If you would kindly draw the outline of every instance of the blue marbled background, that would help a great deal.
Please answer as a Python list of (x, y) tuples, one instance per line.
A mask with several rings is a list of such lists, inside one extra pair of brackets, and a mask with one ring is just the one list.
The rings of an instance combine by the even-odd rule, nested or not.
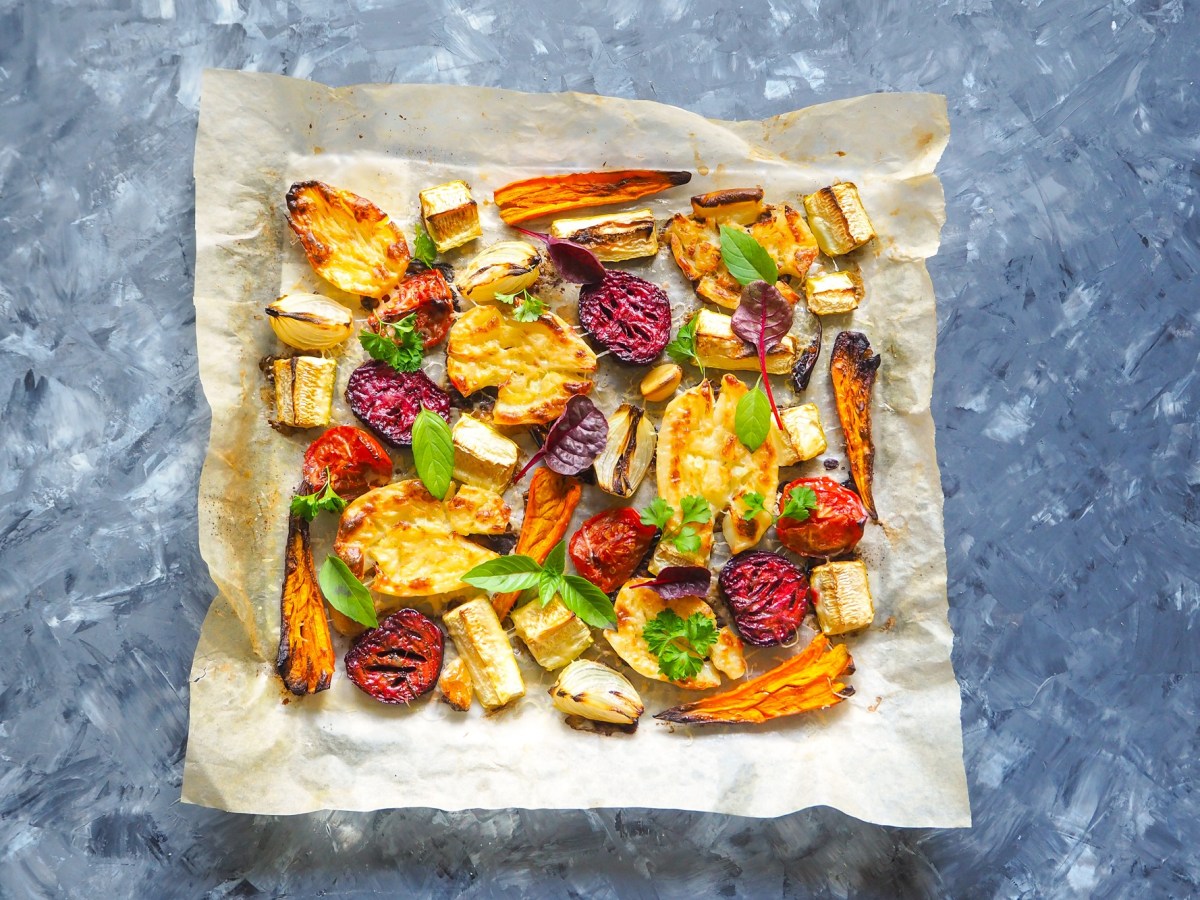
[[(1187, 897), (1200, 891), (1196, 623), (1200, 600), (1200, 450), (1197, 446), (1200, 103), (1196, 101), (1200, 8), (1184, 2), (962, 0), (941, 7), (884, 0), (725, 3), (700, 0), (528, 3), (470, 0), (399, 4), (305, 0), (150, 0), (79, 3), (0, 0), (0, 867), (0, 895), (13, 897), (490, 896), (688, 897), (719, 896)], [(820, 101), (880, 90), (929, 90), (948, 94), (954, 135), (941, 169), (950, 217), (932, 270), (941, 305), (935, 416), (945, 490), (951, 609), (975, 828), (948, 832), (887, 830), (818, 809), (771, 821), (666, 812), (331, 813), (284, 819), (234, 816), (178, 804), (190, 656), (213, 588), (198, 552), (194, 500), (209, 418), (196, 375), (192, 297), (192, 152), (202, 67), (269, 70), (328, 82), (443, 81), (536, 90), (568, 89), (661, 100), (721, 118), (760, 117)]]

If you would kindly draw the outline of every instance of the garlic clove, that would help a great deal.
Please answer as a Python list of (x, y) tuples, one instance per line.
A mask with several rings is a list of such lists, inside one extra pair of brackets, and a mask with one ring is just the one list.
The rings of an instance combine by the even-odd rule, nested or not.
[(316, 294), (306, 293), (296, 293), (281, 297), (265, 308), (272, 328), (278, 338), (287, 345), (300, 350), (325, 350), (333, 347), (350, 337), (354, 330), (352, 313), (347, 308), (332, 300)]

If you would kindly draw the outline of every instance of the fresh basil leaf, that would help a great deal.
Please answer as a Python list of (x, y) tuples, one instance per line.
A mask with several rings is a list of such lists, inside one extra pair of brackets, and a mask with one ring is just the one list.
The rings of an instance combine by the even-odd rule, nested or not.
[(665, 529), (675, 510), (663, 498), (659, 497), (654, 500), (647, 508), (642, 511), (640, 520), (642, 524), (660, 529)]
[(720, 228), (720, 239), (722, 260), (733, 277), (740, 283), (745, 285), (756, 280), (762, 280), (773, 286), (778, 280), (778, 270), (774, 261), (766, 250), (755, 238), (746, 231), (723, 224)]
[(757, 387), (744, 395), (738, 402), (735, 412), (734, 429), (740, 441), (753, 453), (765, 442), (769, 434), (771, 425), (771, 409), (767, 395)]
[(522, 555), (509, 555), (490, 560), (475, 567), (465, 574), (461, 580), (466, 583), (492, 593), (499, 593), (523, 590), (538, 586), (542, 569), (535, 559)]
[(553, 547), (547, 556), (545, 561), (542, 565), (543, 570), (548, 571), (559, 575), (563, 574), (565, 568), (566, 550), (566, 541), (561, 541)]
[(696, 495), (690, 495), (683, 498), (681, 502), (681, 524), (696, 523), (706, 523), (712, 518), (711, 506), (704, 497)]
[(322, 593), (331, 606), (339, 612), (356, 622), (368, 627), (378, 627), (378, 621), (373, 600), (369, 591), (350, 570), (343, 560), (333, 555), (328, 555), (318, 574), (318, 582)]
[(540, 577), (538, 588), (538, 597), (540, 605), (545, 607), (561, 592), (564, 578), (562, 574), (547, 570), (543, 570)]
[(616, 628), (616, 614), (611, 601), (601, 589), (586, 579), (576, 575), (563, 576), (563, 580), (559, 590), (559, 597), (563, 604), (588, 625), (599, 628)]
[(454, 448), (450, 427), (440, 415), (422, 407), (415, 420), (412, 429), (412, 446), (416, 470), (419, 478), (432, 495), (441, 500), (445, 498), (451, 484), (454, 467)]
[(437, 255), (437, 247), (421, 221), (415, 225), (413, 256), (418, 259), (428, 267), (432, 267)]

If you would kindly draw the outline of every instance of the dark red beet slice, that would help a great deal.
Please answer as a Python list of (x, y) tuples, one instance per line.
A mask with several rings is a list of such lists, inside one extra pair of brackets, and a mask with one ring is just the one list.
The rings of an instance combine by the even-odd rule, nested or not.
[(359, 366), (350, 376), (346, 391), (346, 399), (355, 415), (393, 445), (406, 446), (411, 444), (412, 426), (422, 406), (438, 414), (448, 422), (451, 403), (448, 393), (440, 389), (422, 371), (400, 373), (383, 361), (372, 361)]
[(580, 321), (589, 335), (618, 359), (628, 363), (645, 364), (653, 361), (663, 351), (670, 338), (671, 314), (669, 301), (664, 291), (655, 284), (624, 271), (608, 269), (602, 282), (581, 287), (579, 302)]
[(439, 626), (417, 610), (406, 608), (384, 619), (377, 628), (368, 630), (355, 639), (345, 658), (348, 677), (357, 687), (382, 703), (406, 704), (434, 688), (442, 667), (444, 647), (444, 638)]
[(719, 584), (733, 615), (738, 631), (746, 642), (760, 646), (769, 646), (783, 643), (794, 636), (809, 607), (809, 581), (801, 568), (778, 554), (766, 551), (746, 551), (737, 555), (726, 564), (719, 577)]

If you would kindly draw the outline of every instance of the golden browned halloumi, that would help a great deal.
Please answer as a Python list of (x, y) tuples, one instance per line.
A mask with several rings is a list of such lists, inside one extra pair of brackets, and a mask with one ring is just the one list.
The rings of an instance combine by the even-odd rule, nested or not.
[(786, 204), (771, 204), (763, 207), (757, 218), (750, 225), (741, 225), (734, 221), (721, 222), (717, 219), (677, 214), (666, 227), (666, 235), (677, 263), (685, 276), (692, 281), (699, 297), (732, 310), (740, 301), (742, 286), (729, 272), (722, 260), (720, 245), (720, 224), (747, 231), (761, 244), (774, 261), (781, 276), (804, 277), (819, 253), (816, 240), (803, 217), (796, 209)]
[(360, 579), (375, 575), (370, 587), (379, 593), (400, 597), (428, 597), (434, 599), (466, 590), (460, 577), (474, 567), (499, 555), (465, 538), (468, 534), (502, 534), (509, 525), (510, 510), (498, 493), (465, 485), (453, 490), (443, 502), (430, 494), (419, 480), (411, 479), (376, 488), (356, 499), (343, 512), (334, 547), (335, 552)]
[(633, 579), (620, 590), (614, 603), (618, 625), (617, 630), (604, 630), (604, 636), (617, 654), (632, 668), (645, 677), (674, 684), (687, 689), (702, 690), (720, 686), (721, 678), (711, 659), (706, 659), (697, 675), (683, 681), (671, 681), (660, 671), (658, 658), (650, 649), (643, 635), (644, 626), (665, 610), (672, 610), (683, 620), (698, 612), (715, 621), (715, 615), (710, 606), (701, 599), (690, 597), (666, 601), (652, 589), (638, 587), (650, 579)]
[(723, 376), (719, 399), (715, 398), (708, 380), (674, 398), (666, 409), (660, 429), (657, 469), (658, 494), (676, 511), (666, 531), (679, 528), (682, 499), (689, 496), (704, 496), (715, 514), (709, 522), (692, 524), (700, 538), (700, 549), (694, 554), (680, 553), (669, 540), (660, 541), (650, 565), (652, 573), (673, 565), (706, 565), (711, 552), (715, 517), (728, 509), (723, 526), (724, 536), (735, 554), (758, 543), (772, 522), (765, 512), (748, 519), (740, 518), (745, 509), (739, 501), (746, 493), (759, 492), (768, 503), (775, 498), (778, 485), (778, 449), (774, 423), (771, 436), (753, 453), (738, 439), (733, 425), (738, 400), (748, 392), (747, 387), (733, 375)]
[(520, 322), (493, 306), (478, 306), (465, 312), (457, 318), (449, 333), (447, 371), (453, 386), (465, 396), (484, 388), (494, 386), (499, 389), (493, 413), (493, 423), (502, 426), (550, 423), (560, 416), (571, 397), (591, 391), (597, 366), (597, 356), (565, 321), (549, 311), (533, 322)]

